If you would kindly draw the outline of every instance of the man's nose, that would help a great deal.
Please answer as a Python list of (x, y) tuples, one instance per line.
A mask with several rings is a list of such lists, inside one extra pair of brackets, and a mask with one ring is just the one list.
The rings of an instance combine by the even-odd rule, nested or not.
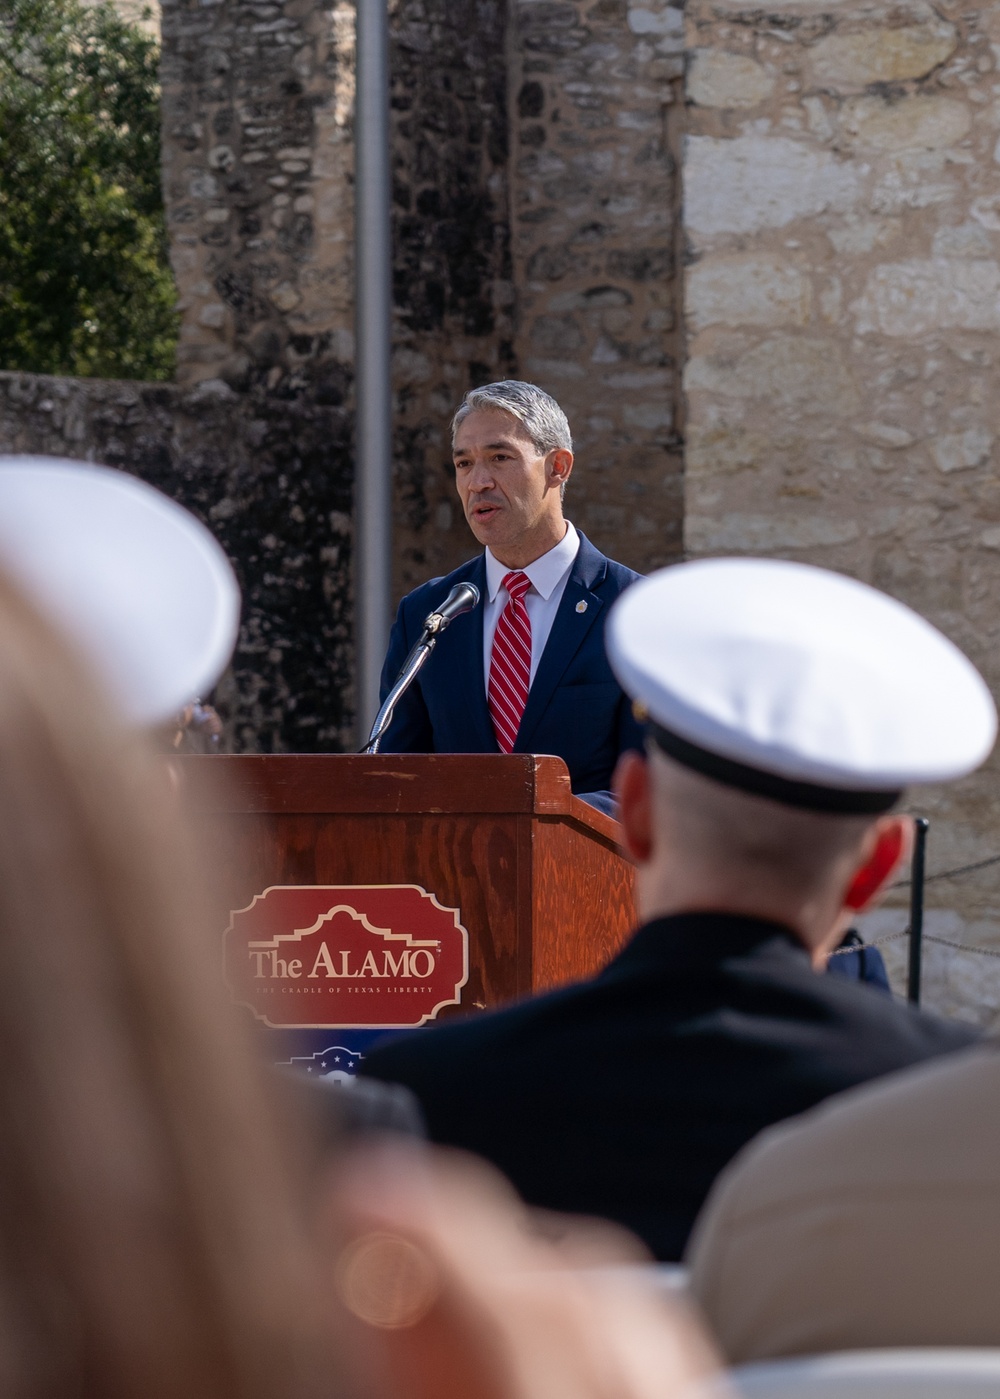
[(491, 489), (495, 483), (487, 462), (481, 461), (474, 461), (469, 477), (469, 489), (475, 491)]

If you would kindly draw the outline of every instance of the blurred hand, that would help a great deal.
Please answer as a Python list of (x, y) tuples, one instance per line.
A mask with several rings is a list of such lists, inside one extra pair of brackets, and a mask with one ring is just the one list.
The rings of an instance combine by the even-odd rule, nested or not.
[(471, 1156), (385, 1146), (354, 1156), (331, 1192), (330, 1223), (338, 1232), (335, 1285), (347, 1315), (347, 1348), (360, 1358), (362, 1389), (374, 1399), (655, 1399), (695, 1399), (700, 1380), (717, 1372), (717, 1361), (691, 1315), (659, 1293), (640, 1269), (620, 1266), (647, 1261), (640, 1244), (615, 1226), (532, 1214), (497, 1172)]

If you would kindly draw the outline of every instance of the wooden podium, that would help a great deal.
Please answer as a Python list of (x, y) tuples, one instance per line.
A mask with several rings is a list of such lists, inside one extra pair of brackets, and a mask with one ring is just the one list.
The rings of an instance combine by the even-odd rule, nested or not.
[[(207, 834), (214, 851), (220, 937), (236, 912), (255, 905), (268, 890), (365, 889), (369, 891), (415, 886), (467, 933), (467, 979), (452, 1001), (425, 1019), (478, 1010), (595, 973), (615, 954), (634, 924), (632, 867), (618, 850), (618, 823), (571, 795), (566, 767), (559, 758), (527, 755), (217, 756), (176, 758), (183, 804), (198, 823), (208, 820)], [(313, 943), (303, 951), (284, 939), (265, 944), (266, 930), (248, 943), (259, 981), (277, 967), (288, 982), (277, 990), (304, 996), (330, 978), (358, 977), (362, 948), (356, 960), (313, 961)], [(367, 965), (384, 993), (382, 969), (405, 965), (395, 953), (387, 964), (383, 954)], [(412, 960), (413, 979), (428, 965)], [(298, 1028), (309, 1027), (308, 1008), (299, 1020)], [(397, 945), (384, 934), (380, 949)], [(290, 986), (290, 965), (299, 984)]]

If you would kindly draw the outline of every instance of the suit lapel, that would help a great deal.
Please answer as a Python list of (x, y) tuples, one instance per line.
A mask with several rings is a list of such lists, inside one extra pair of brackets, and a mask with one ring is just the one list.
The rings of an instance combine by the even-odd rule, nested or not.
[(493, 723), (488, 709), (484, 679), (483, 636), (485, 606), (488, 601), (485, 556), (481, 554), (464, 576), (480, 590), (480, 603), (468, 613), (462, 615), (452, 623), (444, 639), (451, 641), (450, 652), (449, 675), (454, 675), (461, 690), (464, 707), (479, 746), (474, 750), (488, 753), (498, 751)]
[[(602, 600), (593, 590), (605, 578), (607, 562), (581, 532), (579, 549), (561, 600), (529, 694), (515, 745), (515, 751), (530, 752), (532, 738), (564, 673), (593, 627), (604, 605)], [(586, 604), (582, 611), (576, 610), (581, 602)]]

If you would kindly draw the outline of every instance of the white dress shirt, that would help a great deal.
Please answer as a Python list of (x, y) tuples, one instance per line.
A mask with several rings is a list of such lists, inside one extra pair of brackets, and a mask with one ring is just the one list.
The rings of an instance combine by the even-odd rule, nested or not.
[(532, 584), (525, 596), (525, 605), (531, 625), (532, 645), (529, 686), (533, 681), (579, 548), (579, 535), (572, 523), (568, 522), (566, 532), (558, 544), (523, 569), (512, 570), (497, 560), (488, 547), (485, 552), (488, 599), (484, 606), (483, 630), (484, 640), (484, 681), (488, 694), (490, 665), (495, 631), (502, 611), (508, 600), (508, 594), (501, 584), (508, 572), (524, 572)]

